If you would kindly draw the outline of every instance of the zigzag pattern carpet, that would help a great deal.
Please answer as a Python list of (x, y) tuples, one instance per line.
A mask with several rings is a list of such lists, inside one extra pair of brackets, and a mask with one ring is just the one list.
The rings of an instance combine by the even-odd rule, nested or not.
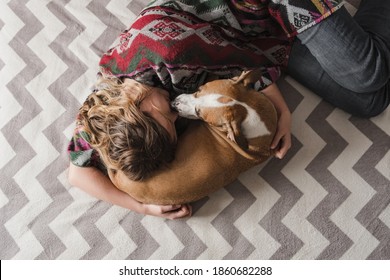
[[(293, 113), (293, 147), (284, 160), (273, 159), (241, 175), (237, 181), (207, 198), (194, 203), (194, 216), (186, 220), (172, 221), (139, 215), (94, 199), (67, 183), (68, 161), (65, 148), (73, 130), (76, 112), (95, 79), (99, 57), (145, 5), (145, 1), (99, 0), (88, 1), (70, 0), (0, 0), (0, 144), (1, 148), (0, 167), (0, 259), (390, 259), (390, 109), (380, 116), (369, 120), (355, 118), (329, 105), (288, 77), (279, 82)], [(350, 1), (348, 7), (353, 11), (358, 1)]]

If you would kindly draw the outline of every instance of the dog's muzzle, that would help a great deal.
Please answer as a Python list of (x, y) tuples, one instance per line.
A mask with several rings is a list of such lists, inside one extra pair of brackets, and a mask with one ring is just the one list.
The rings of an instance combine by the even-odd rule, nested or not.
[(171, 107), (178, 112), (181, 117), (193, 119), (197, 119), (199, 118), (196, 113), (196, 108), (195, 103), (196, 105), (196, 100), (192, 94), (182, 94), (177, 97), (171, 102)]

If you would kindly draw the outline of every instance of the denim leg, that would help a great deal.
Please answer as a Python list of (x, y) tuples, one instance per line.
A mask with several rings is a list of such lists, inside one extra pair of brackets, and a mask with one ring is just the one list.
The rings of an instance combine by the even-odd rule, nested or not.
[(390, 102), (390, 83), (388, 83), (379, 90), (365, 93), (357, 93), (341, 86), (330, 77), (311, 53), (307, 47), (301, 44), (299, 40), (296, 40), (292, 47), (287, 73), (303, 85), (330, 103), (339, 108), (355, 116), (366, 117), (372, 117), (381, 113), (386, 109)]
[(371, 34), (376, 37), (380, 38), (386, 44), (389, 49), (390, 47), (390, 0), (362, 0), (358, 10), (354, 16), (354, 20), (361, 26), (363, 30)]
[[(301, 41), (317, 59), (327, 73), (339, 84), (353, 91), (363, 93), (377, 90), (384, 86), (388, 81), (390, 77), (390, 51), (385, 42), (375, 35), (365, 31), (349, 14), (345, 8), (341, 8), (331, 16), (315, 26), (297, 36)], [(390, 7), (390, 1), (385, 0), (388, 4)], [(386, 16), (390, 17), (390, 13)]]
[[(322, 22), (298, 35), (298, 39), (293, 45), (288, 67), (289, 74), (303, 84), (326, 100), (352, 114), (369, 117), (380, 113), (388, 106), (390, 97), (389, 88), (390, 71), (389, 24), (383, 24), (383, 20), (389, 22), (390, 12), (390, 0), (363, 0), (354, 20), (344, 8), (340, 9)], [(378, 15), (382, 13), (382, 18)]]

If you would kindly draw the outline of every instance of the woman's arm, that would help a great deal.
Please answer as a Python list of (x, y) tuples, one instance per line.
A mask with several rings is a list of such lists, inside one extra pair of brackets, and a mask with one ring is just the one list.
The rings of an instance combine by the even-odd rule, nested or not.
[(191, 206), (187, 204), (181, 205), (158, 205), (144, 204), (139, 202), (130, 196), (115, 187), (107, 176), (97, 169), (93, 167), (80, 167), (76, 166), (71, 163), (69, 169), (69, 180), (70, 184), (81, 189), (92, 196), (105, 201), (128, 209), (142, 214), (156, 216), (171, 219), (183, 218), (184, 217), (191, 216)]
[(273, 141), (271, 145), (271, 148), (276, 150), (275, 156), (280, 159), (282, 159), (290, 148), (291, 146), (291, 114), (289, 109), (277, 85), (275, 83), (262, 90), (262, 91), (271, 101), (274, 105), (276, 109), (278, 116), (278, 127)]

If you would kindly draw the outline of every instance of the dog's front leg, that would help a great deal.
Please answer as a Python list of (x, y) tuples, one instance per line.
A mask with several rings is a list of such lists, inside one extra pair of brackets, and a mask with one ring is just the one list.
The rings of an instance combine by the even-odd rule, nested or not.
[(248, 143), (246, 137), (241, 133), (241, 129), (240, 124), (234, 120), (232, 121), (228, 121), (223, 124), (223, 128), (227, 133), (227, 138), (234, 142), (238, 145), (243, 149), (247, 149), (248, 147)]

